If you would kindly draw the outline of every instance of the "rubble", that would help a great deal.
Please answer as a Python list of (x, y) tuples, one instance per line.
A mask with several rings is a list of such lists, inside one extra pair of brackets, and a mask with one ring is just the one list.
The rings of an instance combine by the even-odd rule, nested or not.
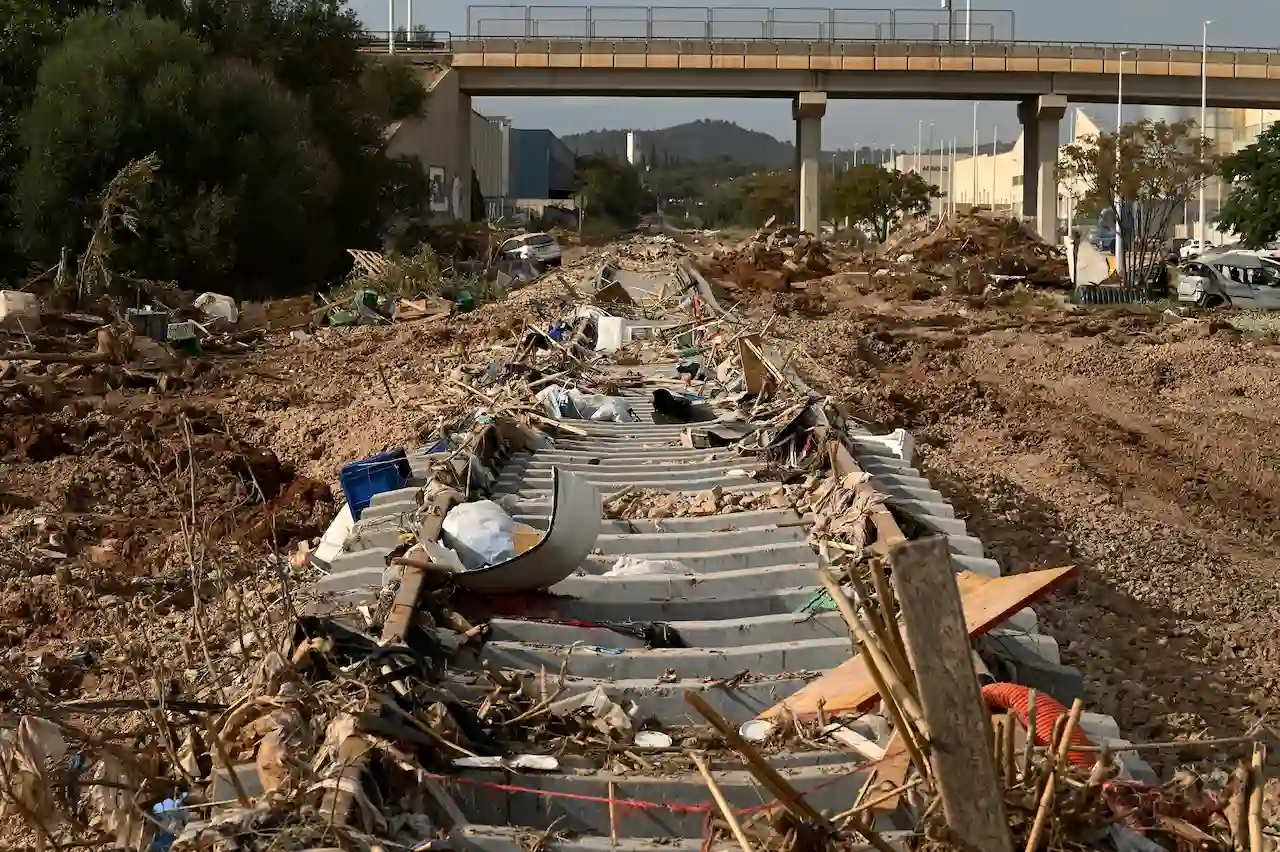
[(774, 228), (768, 223), (747, 242), (726, 252), (717, 251), (705, 268), (708, 274), (723, 281), (730, 282), (745, 291), (786, 292), (789, 288), (804, 290), (803, 283), (826, 277), (838, 270), (846, 260), (838, 255), (833, 257), (829, 248), (820, 240), (792, 228)]
[[(985, 327), (911, 319), (870, 328), (866, 308), (818, 321), (720, 305), (694, 273), (618, 275), (684, 255), (652, 237), (564, 266), (502, 300), (446, 319), (427, 300), (415, 321), (310, 330), (300, 339), (272, 330), (238, 352), (233, 374), (212, 357), (185, 360), (105, 324), (35, 339), (57, 356), (95, 360), (37, 362), (29, 345), (9, 356), (23, 382), (0, 398), (19, 424), (2, 450), (21, 478), (0, 493), (11, 552), (3, 552), (11, 653), (3, 682), (15, 718), (0, 738), (1, 798), (24, 827), (26, 849), (101, 839), (103, 846), (197, 850), (433, 848), (494, 843), (627, 845), (651, 836), (753, 852), (835, 849), (1237, 848), (1261, 852), (1269, 735), (1259, 727), (1234, 743), (1259, 755), (1236, 775), (1153, 783), (1142, 759), (1169, 746), (1085, 733), (1085, 700), (1055, 702), (1027, 687), (979, 690), (1005, 658), (974, 653), (963, 618), (980, 595), (983, 631), (1011, 622), (1079, 569), (1002, 570), (920, 472), (903, 421), (930, 434), (925, 416), (982, 417), (982, 399), (923, 399), (873, 394), (878, 372), (955, 369), (939, 337)], [(324, 477), (387, 446), (400, 446), (409, 473), (375, 489), (358, 521), (348, 508), (335, 556), (318, 561), (313, 547), (336, 508)], [(771, 233), (745, 259), (755, 275), (781, 257), (783, 280), (834, 268), (828, 248)], [(55, 488), (56, 511), (35, 483), (82, 456), (96, 463), (71, 474), (94, 489)], [(986, 258), (958, 243), (916, 236), (912, 250), (920, 257)], [(68, 644), (51, 627), (82, 607), (99, 639)], [(865, 675), (856, 708), (832, 691), (855, 661)], [(193, 396), (184, 406), (165, 406), (169, 375)], [(829, 694), (803, 713), (788, 697)], [(39, 654), (14, 625), (32, 620)], [(486, 513), (483, 542), (466, 514)], [(979, 768), (957, 772), (961, 752)]]
[(892, 263), (907, 264), (942, 278), (967, 282), (974, 269), (987, 278), (1003, 283), (1019, 280), (1038, 285), (1067, 286), (1071, 282), (1063, 248), (1043, 243), (1029, 226), (1011, 218), (1001, 218), (978, 213), (950, 218), (935, 222), (925, 219), (909, 220), (879, 249), (879, 257)]

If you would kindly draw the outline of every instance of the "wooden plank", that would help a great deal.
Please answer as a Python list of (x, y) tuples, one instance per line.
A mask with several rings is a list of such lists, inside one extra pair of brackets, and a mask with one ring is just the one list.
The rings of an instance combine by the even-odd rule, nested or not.
[(1012, 852), (1012, 842), (992, 753), (989, 714), (985, 712), (974, 665), (966, 621), (944, 536), (933, 536), (897, 545), (890, 553), (893, 580), (906, 629), (921, 707), (930, 732), (930, 760), (952, 838), (959, 848), (998, 852)]
[[(967, 633), (970, 638), (982, 635), (1026, 606), (1073, 579), (1079, 573), (1075, 565), (1026, 573), (1007, 577), (993, 578), (971, 572), (962, 572), (955, 576), (962, 603)], [(855, 656), (764, 712), (759, 718), (771, 718), (788, 710), (802, 717), (817, 715), (819, 703), (824, 703), (827, 714), (859, 712), (866, 709), (878, 696), (873, 681), (860, 656)]]
[[(877, 764), (872, 778), (869, 782), (868, 798), (900, 788), (904, 785), (912, 763), (910, 754), (902, 737), (895, 731), (891, 736), (884, 755)], [(900, 805), (902, 793), (898, 794), (880, 801), (870, 808), (872, 814), (892, 813)]]
[[(406, 640), (418, 599), (430, 566), (410, 564), (404, 569), (400, 584), (385, 622), (381, 636), (382, 645)], [(419, 531), (419, 540), (434, 541), (438, 539), (443, 521), (457, 493), (448, 490), (436, 494), (431, 500), (430, 513), (424, 518)]]
[(751, 393), (765, 396), (770, 395), (776, 391), (778, 384), (767, 361), (763, 356), (758, 345), (760, 338), (758, 334), (740, 336), (738, 343), (738, 352), (742, 365), (746, 390)]
[[(321, 809), (328, 823), (335, 825), (347, 825), (354, 815), (356, 806), (355, 797), (349, 788), (360, 784), (372, 747), (362, 735), (355, 734), (346, 738), (339, 746), (339, 758), (342, 764), (337, 783), (326, 791), (322, 799)], [(411, 625), (414, 611), (426, 579), (434, 566), (428, 563), (408, 564), (404, 569), (399, 587), (384, 625), (380, 638), (383, 645), (404, 642)], [(431, 510), (420, 526), (419, 540), (435, 541), (439, 538), (441, 526), (449, 508), (459, 495), (453, 490), (444, 490), (431, 497)]]

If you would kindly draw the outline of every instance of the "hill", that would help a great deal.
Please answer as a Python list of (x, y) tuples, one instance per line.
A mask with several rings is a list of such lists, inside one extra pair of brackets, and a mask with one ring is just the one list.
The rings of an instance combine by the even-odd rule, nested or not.
[[(738, 164), (768, 167), (790, 166), (794, 161), (794, 146), (762, 132), (750, 130), (728, 121), (704, 119), (657, 130), (637, 132), (640, 155), (645, 162), (656, 165), (678, 161), (728, 160)], [(563, 141), (576, 155), (601, 154), (618, 159), (625, 159), (627, 131), (623, 130), (597, 130), (564, 136)]]

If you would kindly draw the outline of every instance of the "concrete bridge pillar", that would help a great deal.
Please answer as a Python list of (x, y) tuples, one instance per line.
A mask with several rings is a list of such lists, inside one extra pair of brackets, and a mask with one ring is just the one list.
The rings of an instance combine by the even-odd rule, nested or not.
[(1056, 244), (1058, 225), (1058, 190), (1057, 169), (1060, 123), (1065, 115), (1068, 103), (1066, 97), (1055, 95), (1044, 95), (1032, 100), (1021, 101), (1017, 107), (1023, 133), (1022, 216), (1034, 219), (1037, 232), (1048, 242)]
[(821, 123), (826, 111), (827, 97), (825, 92), (800, 92), (793, 101), (793, 114), (796, 124), (796, 142), (798, 185), (798, 222), (801, 230), (818, 236), (821, 230)]
[(450, 178), (449, 195), (450, 207), (455, 217), (463, 221), (470, 221), (472, 182), (472, 98), (470, 94), (459, 91), (454, 126), (454, 168)]

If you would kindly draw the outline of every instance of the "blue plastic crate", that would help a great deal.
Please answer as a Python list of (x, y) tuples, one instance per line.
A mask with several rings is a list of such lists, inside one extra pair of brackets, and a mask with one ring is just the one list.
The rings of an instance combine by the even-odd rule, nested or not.
[(380, 453), (346, 465), (340, 470), (340, 481), (354, 520), (359, 519), (363, 510), (369, 506), (373, 497), (377, 494), (402, 488), (411, 475), (411, 469), (404, 449)]

